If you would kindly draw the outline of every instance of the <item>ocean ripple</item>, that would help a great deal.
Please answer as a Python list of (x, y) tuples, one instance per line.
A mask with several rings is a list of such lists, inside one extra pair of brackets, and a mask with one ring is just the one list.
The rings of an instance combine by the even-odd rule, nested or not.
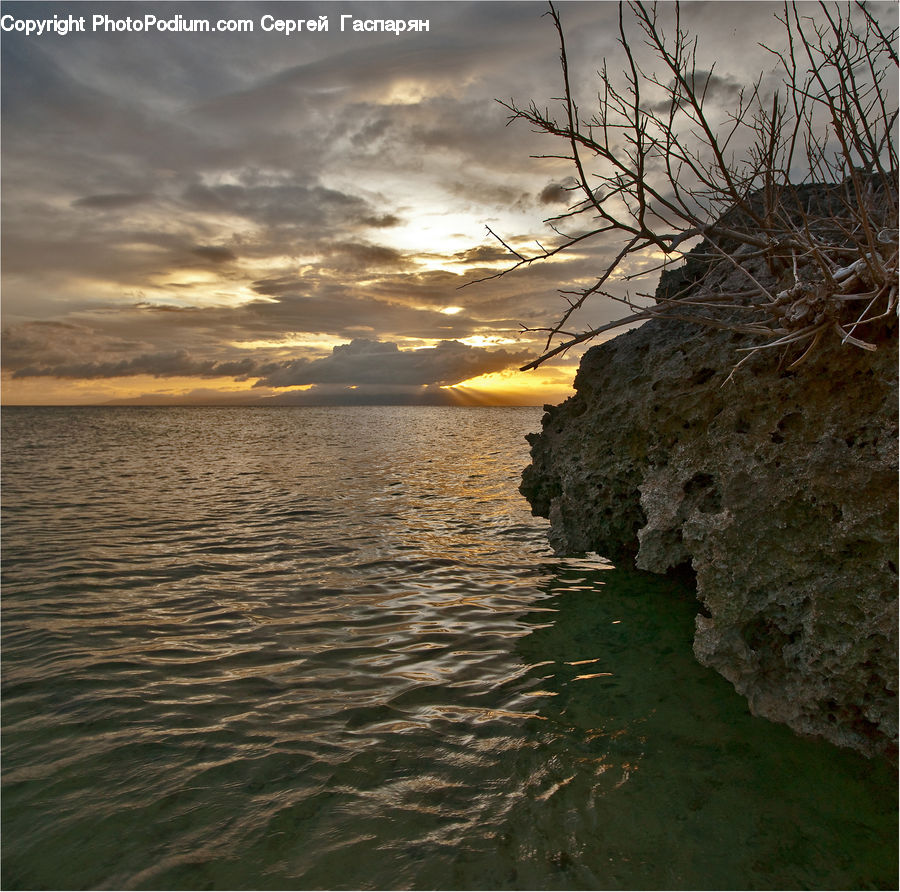
[(894, 781), (888, 768), (752, 717), (727, 683), (691, 658), (693, 595), (671, 582), (613, 568), (598, 558), (558, 559), (546, 548), (545, 522), (531, 517), (515, 486), (528, 455), (523, 435), (540, 423), (537, 409), (3, 409), (3, 886), (13, 888), (880, 888), (896, 885)]

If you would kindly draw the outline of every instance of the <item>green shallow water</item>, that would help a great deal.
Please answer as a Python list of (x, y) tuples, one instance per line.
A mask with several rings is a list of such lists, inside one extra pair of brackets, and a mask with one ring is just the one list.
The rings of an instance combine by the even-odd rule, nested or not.
[(696, 607), (692, 592), (664, 579), (618, 569), (597, 558), (556, 559), (545, 545), (546, 522), (532, 517), (515, 488), (528, 451), (522, 436), (539, 425), (539, 410), (373, 409), (308, 410), (3, 410), (3, 888), (265, 889), (269, 888), (694, 889), (892, 889), (897, 887), (897, 778), (890, 767), (753, 717), (727, 682), (694, 661), (690, 648)]

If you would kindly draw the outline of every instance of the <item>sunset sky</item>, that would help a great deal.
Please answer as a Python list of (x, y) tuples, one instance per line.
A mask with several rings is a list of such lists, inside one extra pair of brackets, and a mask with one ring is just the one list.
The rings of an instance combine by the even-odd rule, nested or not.
[[(522, 374), (514, 370), (539, 352), (543, 341), (519, 329), (548, 323), (561, 306), (557, 290), (588, 281), (618, 249), (616, 242), (593, 245), (566, 258), (460, 290), (461, 285), (509, 265), (509, 257), (484, 229), (487, 225), (517, 247), (555, 241), (544, 219), (566, 209), (567, 162), (528, 157), (561, 148), (520, 124), (506, 126), (507, 114), (494, 98), (548, 103), (561, 92), (556, 39), (543, 2), (353, 3), (2, 3), (3, 14), (22, 20), (86, 16), (87, 33), (29, 35), (13, 30), (2, 34), (2, 143), (3, 399), (6, 404), (137, 402), (320, 404), (368, 402), (534, 404), (558, 401), (568, 395), (579, 355)], [(682, 22), (699, 34), (704, 57), (717, 62), (716, 96), (725, 104), (771, 59), (755, 44), (772, 32), (777, 3), (685, 3)], [(616, 3), (561, 3), (578, 93), (589, 104), (603, 56), (615, 57)], [(254, 33), (91, 32), (93, 14), (138, 18), (150, 13), (161, 18), (252, 19)], [(428, 33), (340, 32), (341, 14), (362, 19), (428, 19)], [(328, 32), (291, 34), (261, 30), (265, 14), (280, 19), (330, 18)], [(595, 326), (618, 312), (598, 305), (583, 321)]]

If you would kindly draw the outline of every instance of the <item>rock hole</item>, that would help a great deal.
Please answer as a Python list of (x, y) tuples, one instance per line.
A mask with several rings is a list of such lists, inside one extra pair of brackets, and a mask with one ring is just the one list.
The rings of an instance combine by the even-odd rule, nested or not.
[(743, 434), (748, 433), (751, 429), (750, 421), (744, 415), (739, 415), (736, 419), (734, 425), (734, 430), (736, 433)]
[(698, 386), (703, 384), (710, 380), (715, 374), (715, 370), (705, 366), (692, 376), (688, 383), (692, 386)]
[(797, 429), (801, 425), (803, 417), (801, 412), (791, 412), (782, 417), (777, 426), (778, 430), (782, 432), (786, 432)]
[(683, 488), (685, 493), (689, 495), (701, 490), (709, 487), (715, 482), (713, 476), (707, 473), (700, 472), (696, 474), (685, 483)]

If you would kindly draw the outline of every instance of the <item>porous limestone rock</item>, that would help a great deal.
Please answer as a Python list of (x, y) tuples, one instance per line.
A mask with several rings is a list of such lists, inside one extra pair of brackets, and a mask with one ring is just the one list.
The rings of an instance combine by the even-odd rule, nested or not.
[(590, 551), (658, 573), (693, 570), (700, 606), (693, 649), (698, 659), (726, 677), (748, 699), (752, 712), (870, 754), (897, 755), (897, 521), (898, 517), (897, 340), (895, 322), (889, 323), (877, 351), (868, 352), (831, 338), (794, 370), (779, 368), (777, 351), (760, 351), (726, 380), (748, 342), (742, 335), (683, 322), (653, 320), (585, 353), (575, 382), (576, 394), (559, 407), (546, 407), (542, 433), (530, 435), (533, 463), (525, 470), (521, 489), (536, 514), (551, 518), (551, 543), (559, 553)]

